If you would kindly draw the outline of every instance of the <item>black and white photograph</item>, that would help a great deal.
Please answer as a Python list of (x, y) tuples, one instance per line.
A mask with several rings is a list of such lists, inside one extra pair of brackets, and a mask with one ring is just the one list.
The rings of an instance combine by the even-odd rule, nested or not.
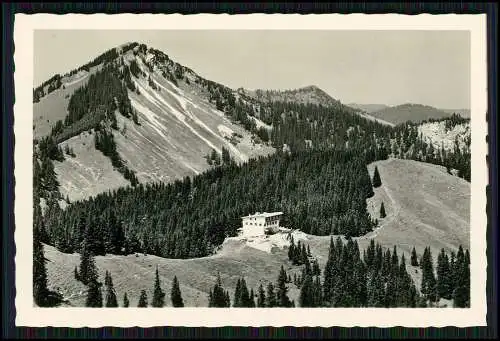
[[(428, 18), (433, 25), (390, 29), (375, 25), (363, 27), (364, 17), (356, 17), (360, 27), (301, 29), (299, 17), (295, 27), (274, 29), (263, 27), (237, 28), (238, 20), (228, 18), (228, 26), (187, 27), (194, 19), (176, 28), (168, 16), (152, 19), (138, 17), (137, 21), (109, 20), (107, 29), (101, 19), (76, 17), (72, 29), (64, 15), (51, 19), (54, 27), (37, 22), (29, 33), (26, 70), (16, 62), (16, 73), (29, 74), (30, 78), (15, 78), (23, 82), (21, 104), (31, 115), (17, 112), (16, 148), (23, 148), (24, 167), (16, 166), (16, 183), (29, 187), (16, 197), (16, 219), (26, 219), (16, 227), (16, 245), (23, 239), (29, 248), (17, 251), (16, 264), (25, 266), (23, 300), (47, 322), (54, 313), (54, 323), (74, 309), (87, 320), (100, 316), (96, 323), (134, 311), (127, 320), (134, 326), (134, 314), (144, 321), (150, 314), (196, 320), (197, 310), (211, 316), (238, 314), (266, 326), (293, 313), (290, 325), (302, 319), (314, 324), (316, 312), (333, 325), (350, 317), (353, 325), (377, 325), (360, 316), (369, 311), (377, 322), (389, 324), (389, 314), (403, 326), (398, 308), (411, 308), (407, 314), (434, 316), (432, 322), (448, 325), (454, 313), (463, 325), (475, 310), (474, 322), (485, 320), (485, 285), (486, 271), (485, 244), (486, 126), (485, 39), (478, 30), (439, 27), (439, 18)], [(481, 27), (481, 20), (472, 21), (471, 27)], [(378, 23), (391, 21), (380, 14)]]

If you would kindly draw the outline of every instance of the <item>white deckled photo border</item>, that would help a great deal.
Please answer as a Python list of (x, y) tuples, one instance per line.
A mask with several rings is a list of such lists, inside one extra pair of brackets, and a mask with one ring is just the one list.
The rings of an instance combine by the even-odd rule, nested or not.
[[(405, 327), (486, 326), (487, 301), (486, 296), (487, 261), (486, 252), (486, 187), (488, 183), (488, 173), (486, 158), (488, 148), (486, 138), (488, 129), (486, 120), (487, 104), (487, 84), (486, 15), (437, 15), (423, 14), (414, 16), (391, 14), (374, 15), (358, 14), (341, 15), (337, 14), (312, 15), (264, 14), (237, 15), (215, 14), (180, 15), (146, 14), (89, 15), (79, 14), (54, 15), (50, 14), (16, 14), (14, 23), (15, 101), (14, 107), (15, 159), (15, 201), (14, 206), (16, 255), (15, 259), (16, 309), (16, 326), (43, 327), (137, 327), (172, 326), (201, 327), (236, 326), (299, 326), (386, 327), (401, 326)], [(464, 30), (470, 32), (471, 42), (471, 141), (472, 158), (471, 183), (471, 228), (470, 233), (471, 307), (466, 309), (430, 308), (251, 308), (164, 308), (160, 309), (116, 308), (112, 311), (108, 308), (38, 308), (33, 306), (32, 271), (33, 230), (32, 197), (32, 169), (33, 111), (32, 98), (34, 59), (34, 31), (48, 29), (74, 30), (85, 29), (100, 30), (113, 29), (120, 30), (132, 28), (138, 30), (204, 30), (258, 29), (281, 30)]]

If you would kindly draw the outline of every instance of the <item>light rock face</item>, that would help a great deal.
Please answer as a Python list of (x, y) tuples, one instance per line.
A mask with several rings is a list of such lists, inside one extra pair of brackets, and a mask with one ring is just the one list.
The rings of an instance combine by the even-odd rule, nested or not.
[(470, 140), (471, 136), (470, 122), (456, 125), (456, 126), (448, 130), (446, 128), (445, 121), (439, 122), (425, 123), (418, 126), (418, 132), (422, 134), (425, 140), (433, 144), (434, 147), (439, 148), (442, 146), (447, 150), (453, 150), (456, 140), (460, 149), (466, 148), (467, 144), (466, 140)]

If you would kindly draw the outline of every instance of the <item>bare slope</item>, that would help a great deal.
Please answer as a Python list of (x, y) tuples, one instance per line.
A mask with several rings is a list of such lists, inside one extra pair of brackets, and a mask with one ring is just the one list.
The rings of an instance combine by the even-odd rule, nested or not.
[[(232, 122), (222, 111), (218, 110), (198, 84), (201, 78), (189, 69), (185, 69), (185, 78), (177, 79), (178, 87), (164, 73), (165, 67), (182, 68), (177, 64), (172, 67), (172, 61), (161, 61), (149, 51), (141, 52), (136, 48), (120, 56), (128, 64), (135, 60), (143, 74), (132, 79), (140, 93), (127, 90), (133, 109), (137, 112), (139, 125), (117, 113), (118, 131), (113, 131), (118, 152), (129, 169), (135, 171), (139, 182), (162, 181), (170, 181), (189, 175), (194, 175), (206, 170), (209, 166), (204, 156), (214, 149), (220, 154), (224, 146), (238, 163), (253, 157), (268, 154), (274, 151), (272, 147), (256, 142), (251, 134), (236, 122)], [(92, 130), (63, 142), (75, 151), (76, 157), (67, 159), (61, 163), (56, 162), (55, 167), (61, 187), (61, 194), (72, 201), (89, 197), (104, 191), (128, 184), (121, 174), (114, 170), (110, 161), (95, 149)], [(57, 120), (63, 120), (67, 114), (67, 107), (71, 94), (88, 80), (88, 73), (82, 71), (70, 77), (66, 76), (62, 77), (63, 87), (42, 97), (39, 103), (34, 103), (34, 121), (35, 137), (47, 136)], [(99, 65), (89, 71), (97, 69)]]
[(379, 111), (371, 112), (370, 115), (375, 117), (392, 123), (397, 125), (398, 124), (410, 121), (418, 123), (419, 122), (430, 119), (437, 119), (445, 117), (451, 116), (451, 114), (433, 107), (419, 104), (404, 104), (400, 105), (386, 108)]
[[(167, 293), (166, 305), (171, 306), (169, 293), (174, 276), (178, 277), (183, 298), (186, 306), (208, 306), (208, 293), (216, 281), (217, 272), (220, 272), (223, 285), (230, 291), (232, 300), (237, 279), (241, 276), (245, 277), (249, 287), (257, 291), (260, 281), (265, 285), (270, 281), (276, 282), (280, 266), (286, 261), (286, 253), (282, 251), (276, 254), (271, 254), (245, 246), (243, 242), (230, 242), (225, 244), (225, 250), (219, 255), (202, 258), (185, 260), (177, 259), (167, 259), (143, 254), (123, 256), (102, 256), (96, 257), (96, 264), (100, 272), (100, 280), (104, 281), (104, 274), (106, 270), (111, 272), (115, 289), (121, 306), (124, 293), (127, 292), (131, 307), (137, 306), (139, 294), (142, 289), (146, 290), (150, 301), (152, 297), (155, 269), (158, 265), (163, 290)], [(59, 290), (72, 306), (81, 306), (85, 304), (86, 287), (81, 283), (76, 281), (73, 275), (75, 266), (79, 266), (79, 254), (70, 255), (61, 253), (50, 246), (45, 246), (49, 279), (49, 285), (52, 289)]]
[(63, 121), (68, 113), (67, 109), (70, 97), (75, 90), (87, 83), (89, 75), (93, 72), (94, 68), (89, 73), (82, 71), (70, 77), (63, 77), (62, 82), (62, 87), (41, 98), (38, 103), (33, 103), (33, 123), (34, 137), (37, 138), (48, 135), (55, 123), (59, 120)]
[[(375, 189), (375, 195), (367, 201), (368, 210), (374, 217), (379, 218), (379, 204), (383, 201), (386, 209), (387, 217), (380, 220), (380, 227), (366, 236), (356, 238), (361, 248), (366, 248), (372, 239), (391, 249), (396, 245), (399, 253), (405, 252), (409, 272), (420, 288), (420, 270), (409, 265), (411, 249), (415, 246), (419, 256), (426, 246), (430, 246), (435, 262), (440, 249), (456, 250), (460, 244), (469, 249), (470, 184), (462, 179), (447, 174), (445, 169), (441, 167), (409, 160), (390, 159), (369, 164), (370, 175), (377, 165), (382, 181), (382, 186)], [(136, 306), (140, 290), (146, 289), (150, 299), (152, 294), (154, 270), (158, 264), (164, 291), (169, 291), (174, 275), (178, 276), (186, 306), (207, 306), (208, 293), (215, 282), (216, 274), (220, 271), (224, 286), (233, 293), (238, 276), (245, 276), (248, 286), (256, 290), (260, 282), (276, 281), (280, 266), (284, 264), (287, 271), (292, 274), (300, 269), (290, 266), (285, 249), (272, 249), (270, 253), (260, 249), (259, 245), (252, 246), (252, 242), (229, 237), (216, 255), (202, 258), (185, 260), (160, 258), (155, 256), (134, 255), (124, 256), (100, 256), (95, 259), (102, 277), (105, 270), (111, 271), (120, 301), (126, 290), (131, 301), (131, 306)], [(71, 255), (63, 254), (46, 245), (46, 255), (48, 259), (49, 285), (53, 288), (59, 287), (65, 297), (69, 299), (71, 305), (83, 305), (85, 297), (85, 287), (73, 278), (74, 267), (79, 264), (79, 255), (75, 254)], [(325, 265), (327, 259), (330, 236), (321, 237), (303, 234), (302, 240), (311, 246), (311, 253), (318, 258), (321, 268)], [(298, 289), (290, 283), (290, 296), (297, 301)]]

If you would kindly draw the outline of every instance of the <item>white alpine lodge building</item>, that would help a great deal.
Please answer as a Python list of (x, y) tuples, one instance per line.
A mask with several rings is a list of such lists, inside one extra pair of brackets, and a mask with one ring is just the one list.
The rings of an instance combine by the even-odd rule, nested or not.
[(275, 232), (279, 229), (279, 225), (283, 212), (270, 212), (272, 213), (264, 212), (256, 212), (255, 214), (242, 217), (242, 227), (241, 229), (245, 235), (262, 235), (269, 231)]

